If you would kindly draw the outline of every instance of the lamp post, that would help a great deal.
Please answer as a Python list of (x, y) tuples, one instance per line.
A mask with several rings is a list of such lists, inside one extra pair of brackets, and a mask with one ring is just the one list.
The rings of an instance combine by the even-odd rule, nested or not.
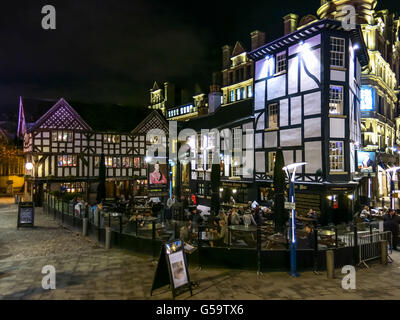
[(393, 196), (394, 190), (394, 178), (395, 174), (400, 168), (398, 165), (397, 167), (393, 167), (386, 170), (386, 172), (388, 176), (390, 179), (390, 200), (390, 207), (391, 209), (395, 209), (395, 200)]
[(299, 163), (294, 163), (289, 165), (282, 168), (285, 171), (289, 181), (289, 200), (292, 204), (291, 209), (291, 213), (289, 219), (290, 231), (291, 229), (290, 236), (290, 254), (291, 270), (289, 274), (296, 277), (300, 275), (296, 270), (296, 246), (295, 223), (295, 182), (296, 170), (298, 167), (308, 164), (305, 162), (301, 162)]

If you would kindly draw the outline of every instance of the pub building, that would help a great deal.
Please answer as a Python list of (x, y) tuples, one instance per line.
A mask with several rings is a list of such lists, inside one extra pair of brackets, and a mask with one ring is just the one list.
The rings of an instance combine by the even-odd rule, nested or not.
[(357, 165), (362, 168), (361, 163), (366, 156), (375, 164), (370, 170), (362, 170), (359, 175), (363, 177), (362, 182), (362, 198), (371, 198), (375, 205), (380, 206), (382, 196), (387, 200), (390, 195), (390, 185), (384, 169), (398, 165), (398, 153), (400, 149), (399, 132), (398, 96), (400, 55), (400, 19), (387, 10), (374, 11), (378, 0), (366, 0), (360, 1), (348, 0), (346, 1), (322, 1), (317, 13), (320, 18), (326, 18), (342, 20), (342, 8), (347, 5), (356, 5), (357, 14), (356, 23), (360, 24), (370, 59), (369, 69), (361, 74), (361, 126), (362, 138)]
[(368, 66), (369, 60), (360, 26), (350, 31), (346, 31), (340, 21), (326, 20), (307, 21), (296, 30), (249, 53), (250, 58), (255, 60), (255, 94), (254, 103), (255, 135), (255, 182), (261, 199), (272, 190), (273, 172), (277, 148), (283, 149), (285, 165), (296, 162), (308, 162), (296, 172), (296, 209), (300, 214), (311, 207), (322, 213), (324, 222), (339, 222), (351, 219), (354, 200), (358, 193), (359, 181), (356, 174), (356, 151), (361, 142), (360, 121), (360, 90), (362, 69)]
[[(69, 103), (64, 99), (54, 100), (21, 98), (19, 107), (18, 136), (24, 140), (24, 146), (25, 162), (30, 165), (25, 167), (25, 197), (33, 200), (37, 205), (41, 204), (44, 191), (54, 191), (77, 192), (87, 199), (93, 201), (96, 197), (99, 172), (100, 156), (104, 153), (106, 170), (106, 198), (112, 198), (122, 195), (147, 195), (148, 174), (145, 159), (147, 145), (145, 131), (165, 123), (163, 117), (156, 111), (152, 111), (145, 108), (134, 108), (115, 105), (95, 105), (79, 103)], [(144, 119), (140, 124), (140, 119)]]

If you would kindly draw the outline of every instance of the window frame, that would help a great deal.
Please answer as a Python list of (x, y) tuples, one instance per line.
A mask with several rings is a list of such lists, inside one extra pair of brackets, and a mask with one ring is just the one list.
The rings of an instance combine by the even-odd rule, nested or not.
[[(345, 68), (346, 62), (346, 55), (345, 57), (346, 49), (346, 39), (344, 38), (330, 36), (330, 66), (334, 68)], [(342, 48), (342, 51), (337, 50), (335, 49)], [(340, 64), (336, 63), (339, 61), (343, 62)]]
[(286, 51), (279, 52), (281, 53), (276, 54), (276, 74), (283, 73), (287, 71), (287, 66)]
[[(345, 161), (344, 156), (345, 158), (344, 151), (344, 141), (338, 140), (330, 140), (329, 143), (329, 168), (330, 172), (345, 172)], [(335, 154), (332, 151), (332, 144), (335, 144), (335, 150), (339, 150), (342, 152)], [(341, 146), (339, 149), (337, 144), (341, 144)], [(334, 159), (338, 158), (342, 160)], [(336, 166), (332, 164), (337, 164)]]
[[(344, 87), (340, 85), (337, 85), (331, 84), (329, 88), (329, 114), (332, 115), (343, 115), (344, 113)], [(337, 113), (331, 112), (331, 105), (333, 105), (334, 104), (338, 104), (340, 105), (336, 107), (336, 110), (340, 109), (340, 112), (335, 112)], [(335, 98), (332, 97), (333, 93), (333, 88), (339, 88), (341, 89), (341, 93), (336, 92), (337, 97)]]
[[(267, 121), (268, 126), (267, 129), (278, 129), (279, 127), (278, 115), (279, 105), (278, 103), (272, 103), (267, 106), (268, 122)], [(276, 124), (275, 121), (271, 127), (271, 118), (272, 120), (274, 116), (275, 115), (271, 113), (271, 109), (272, 107), (276, 108), (276, 114), (275, 112), (276, 120)]]

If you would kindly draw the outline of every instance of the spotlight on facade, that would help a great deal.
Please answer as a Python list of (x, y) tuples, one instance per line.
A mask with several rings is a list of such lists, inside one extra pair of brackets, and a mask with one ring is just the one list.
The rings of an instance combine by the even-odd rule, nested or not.
[(237, 193), (237, 189), (233, 189), (232, 191), (234, 195), (235, 194)]
[(331, 201), (332, 201), (333, 197), (330, 195), (326, 197), (328, 198), (327, 199)]
[(357, 44), (356, 43), (353, 47), (353, 49), (354, 51), (359, 49), (359, 45)]
[(348, 199), (353, 200), (354, 199), (354, 195), (348, 195)]
[(148, 163), (152, 161), (152, 157), (145, 157), (145, 162)]
[(223, 188), (220, 188), (219, 191), (222, 192), (223, 192)]
[(33, 164), (31, 162), (27, 162), (25, 165), (26, 170), (32, 170), (33, 168)]

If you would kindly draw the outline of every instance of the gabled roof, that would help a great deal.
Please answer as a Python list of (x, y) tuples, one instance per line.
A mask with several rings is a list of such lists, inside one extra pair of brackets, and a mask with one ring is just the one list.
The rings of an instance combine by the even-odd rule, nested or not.
[(237, 41), (234, 48), (232, 53), (232, 57), (234, 57), (242, 53), (246, 52), (244, 48), (240, 42), (238, 41)]
[[(139, 124), (141, 120), (145, 118), (151, 111), (144, 107), (125, 106), (112, 104), (88, 103), (77, 101), (67, 101), (62, 99), (70, 109), (72, 113), (76, 114), (76, 118), (82, 123), (92, 130), (100, 132), (129, 132)], [(50, 99), (45, 99), (25, 98), (21, 97), (21, 108), (24, 112), (26, 120), (27, 130), (34, 126), (36, 128), (39, 120), (45, 116), (60, 100)], [(23, 124), (21, 123), (18, 131), (22, 130)], [(20, 121), (24, 114), (20, 115)]]
[(159, 87), (156, 81), (155, 81), (153, 85), (152, 91), (155, 91), (159, 89)]
[(212, 129), (227, 128), (236, 123), (242, 122), (247, 119), (251, 119), (253, 116), (253, 99), (246, 99), (227, 105), (216, 108), (218, 109), (214, 112), (204, 116), (200, 116), (189, 120), (183, 123), (183, 128), (190, 128), (198, 132), (202, 129)]
[[(269, 55), (276, 53), (289, 46), (295, 45), (301, 41), (306, 39), (321, 32), (323, 29), (332, 30), (346, 31), (340, 21), (327, 19), (323, 19), (312, 23), (300, 29), (264, 45), (248, 53), (249, 58), (255, 61), (257, 61)], [(364, 66), (368, 65), (369, 61), (368, 51), (367, 51), (363, 37), (360, 25), (356, 25), (356, 28), (348, 31), (352, 40), (353, 44), (359, 44), (359, 49), (355, 51), (355, 52), (360, 60), (360, 64)]]
[(133, 134), (147, 134), (149, 130), (154, 129), (160, 129), (164, 131), (167, 134), (169, 130), (168, 123), (158, 110), (154, 110), (142, 121), (141, 121), (139, 125), (133, 130), (132, 131)]

